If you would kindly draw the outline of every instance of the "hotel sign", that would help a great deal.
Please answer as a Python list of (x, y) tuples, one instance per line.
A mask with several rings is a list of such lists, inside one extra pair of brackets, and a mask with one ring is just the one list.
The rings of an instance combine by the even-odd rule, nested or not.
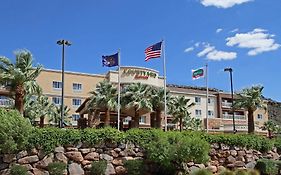
[(142, 70), (130, 68), (128, 69), (124, 69), (122, 73), (123, 76), (133, 76), (135, 80), (136, 79), (148, 79), (149, 77), (154, 78), (156, 78), (157, 74), (151, 71), (146, 70)]

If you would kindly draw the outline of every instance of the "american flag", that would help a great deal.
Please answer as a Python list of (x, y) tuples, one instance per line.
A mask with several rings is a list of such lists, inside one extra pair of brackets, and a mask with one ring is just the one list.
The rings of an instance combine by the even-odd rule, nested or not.
[(161, 57), (161, 49), (162, 41), (160, 42), (148, 47), (148, 48), (145, 49), (145, 61), (147, 61), (152, 58), (157, 58)]

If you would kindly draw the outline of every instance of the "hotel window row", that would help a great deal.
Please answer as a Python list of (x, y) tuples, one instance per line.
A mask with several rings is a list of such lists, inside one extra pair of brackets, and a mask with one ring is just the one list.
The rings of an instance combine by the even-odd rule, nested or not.
[[(195, 97), (195, 103), (198, 105), (202, 104), (201, 103), (201, 97)], [(208, 104), (213, 104), (214, 102), (214, 100), (210, 98), (208, 98)]]
[[(72, 106), (76, 108), (80, 106), (82, 104), (82, 100), (79, 98), (73, 98), (72, 101)], [(61, 97), (52, 97), (52, 102), (56, 105), (61, 105), (62, 99), (61, 101)]]
[[(77, 92), (82, 91), (82, 84), (80, 83), (73, 83), (72, 86), (73, 91)], [(62, 82), (58, 81), (53, 81), (53, 89), (56, 90), (61, 90), (62, 88)]]

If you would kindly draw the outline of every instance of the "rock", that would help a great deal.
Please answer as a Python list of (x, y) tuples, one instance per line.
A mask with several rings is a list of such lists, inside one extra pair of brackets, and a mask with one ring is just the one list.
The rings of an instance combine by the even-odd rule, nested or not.
[(232, 169), (236, 166), (233, 164), (227, 164), (227, 168)]
[(222, 144), (221, 145), (221, 149), (224, 150), (229, 150), (230, 147), (228, 145)]
[(69, 164), (68, 170), (69, 174), (70, 175), (84, 175), (84, 171), (82, 167), (78, 164), (76, 163), (73, 163)]
[(119, 144), (118, 147), (119, 148), (122, 150), (124, 150), (126, 148), (126, 144)]
[(39, 151), (35, 148), (33, 148), (29, 151), (29, 155), (38, 155)]
[(247, 163), (255, 160), (254, 159), (253, 157), (249, 157), (247, 158), (246, 156), (245, 162)]
[(28, 171), (27, 174), (30, 175), (35, 175), (30, 171)]
[(116, 166), (123, 166), (123, 162), (121, 158), (117, 158), (119, 159), (113, 159), (112, 164)]
[(115, 143), (107, 142), (106, 145), (108, 148), (116, 148), (117, 147), (117, 143)]
[(100, 159), (103, 159), (108, 161), (112, 161), (113, 159), (113, 157), (106, 154), (100, 154)]
[(132, 156), (135, 157), (136, 155), (135, 151), (134, 151), (131, 149), (130, 149), (126, 151), (128, 156)]
[(126, 169), (122, 166), (117, 166), (115, 169), (116, 174), (119, 175), (125, 175), (126, 173)]
[(4, 169), (6, 170), (1, 170), (0, 173), (2, 175), (10, 175), (10, 170), (8, 169)]
[(123, 156), (122, 161), (133, 160), (135, 159), (132, 157), (124, 157)]
[(144, 157), (144, 154), (141, 152), (139, 152), (135, 155), (138, 157)]
[(253, 150), (251, 149), (247, 150), (245, 150), (246, 154), (253, 154)]
[(189, 166), (189, 170), (190, 174), (191, 174), (200, 169), (201, 168), (199, 168), (195, 166), (191, 166), (190, 168)]
[(224, 164), (226, 161), (226, 159), (225, 158), (221, 158), (218, 160), (220, 164)]
[(237, 157), (237, 151), (235, 150), (230, 150), (230, 155), (235, 157), (236, 155)]
[(48, 164), (53, 162), (54, 155), (53, 154), (53, 153), (45, 157), (40, 161), (34, 164), (36, 165), (34, 165), (36, 168), (47, 169)]
[(95, 148), (91, 148), (90, 151), (91, 152), (95, 152), (97, 150)]
[(16, 155), (17, 159), (20, 159), (27, 156), (28, 155), (27, 151), (22, 151), (20, 152)]
[(278, 153), (274, 153), (274, 152), (270, 155), (272, 155), (272, 159), (275, 160), (279, 160), (280, 157)]
[(72, 160), (76, 162), (82, 162), (83, 161), (83, 157), (81, 153), (77, 151), (70, 151), (72, 152), (67, 152), (65, 153), (66, 157), (67, 157)]
[(207, 169), (213, 173), (216, 173), (218, 169), (217, 170), (217, 166), (208, 166)]
[(127, 156), (127, 153), (125, 151), (121, 151), (119, 154), (119, 156), (123, 157)]
[(212, 148), (209, 153), (210, 156), (215, 156), (216, 154), (216, 149)]
[(100, 157), (100, 155), (99, 154), (95, 152), (90, 152), (92, 153), (88, 153), (84, 158), (87, 160), (93, 160), (98, 161)]
[(248, 169), (254, 169), (256, 165), (256, 161), (252, 161), (248, 163), (244, 166)]
[(246, 164), (242, 161), (236, 161), (234, 164), (235, 167), (244, 167), (245, 165)]
[(79, 149), (79, 151), (83, 154), (87, 154), (91, 152), (91, 149)]
[(246, 155), (245, 151), (238, 151), (237, 154), (238, 152), (238, 156), (245, 156)]
[(96, 152), (100, 154), (104, 153), (103, 152), (103, 149), (96, 149)]
[(105, 171), (105, 175), (112, 175), (116, 174), (114, 167), (110, 162), (109, 164), (108, 162), (107, 167)]
[(0, 163), (0, 170), (3, 170), (9, 167), (9, 164), (5, 163)]
[(205, 167), (205, 165), (203, 164), (196, 164), (194, 165), (200, 168), (200, 169), (204, 169)]
[(56, 153), (55, 156), (56, 160), (57, 160), (66, 164), (67, 164), (68, 160), (68, 158), (63, 154), (65, 153), (58, 152), (60, 153)]
[(49, 175), (49, 172), (47, 171), (42, 170), (35, 168), (33, 168), (33, 174), (36, 175)]
[(220, 147), (218, 143), (215, 143), (210, 146), (215, 149), (219, 149)]
[(64, 147), (60, 146), (58, 147), (56, 147), (54, 151), (56, 153), (64, 153), (65, 151)]
[(16, 160), (16, 155), (14, 154), (4, 154), (3, 158), (3, 162), (8, 163), (10, 163)]
[(236, 159), (236, 161), (240, 161), (245, 162), (245, 158), (242, 156), (238, 156)]
[(117, 153), (120, 153), (122, 151), (121, 148), (116, 148), (113, 150)]
[(38, 161), (39, 161), (39, 157), (36, 155), (32, 156), (30, 156), (19, 159), (18, 162), (20, 164), (27, 164), (34, 163)]
[(38, 156), (40, 160), (44, 158), (46, 155), (46, 154), (43, 150), (39, 150), (38, 152)]
[(81, 164), (84, 166), (92, 163), (92, 161), (87, 160), (83, 160)]
[(228, 156), (227, 159), (227, 163), (233, 163), (237, 160), (232, 156)]
[(90, 170), (92, 166), (93, 165), (89, 164), (84, 166), (84, 170)]
[(113, 150), (111, 150), (110, 153), (110, 155), (114, 157), (115, 158), (117, 158), (119, 156), (118, 153), (117, 153)]
[(217, 168), (219, 173), (225, 171), (227, 169), (223, 166), (218, 166)]
[(70, 147), (68, 147), (66, 148), (67, 152), (78, 152), (78, 148)]

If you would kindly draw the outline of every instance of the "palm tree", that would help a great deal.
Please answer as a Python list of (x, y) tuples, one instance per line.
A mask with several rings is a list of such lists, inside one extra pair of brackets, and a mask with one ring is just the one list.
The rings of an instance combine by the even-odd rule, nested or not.
[(252, 86), (251, 88), (247, 88), (243, 89), (242, 90), (240, 93), (236, 93), (236, 94), (238, 98), (235, 100), (234, 105), (235, 108), (245, 108), (248, 112), (248, 133), (254, 133), (255, 128), (254, 123), (254, 112), (255, 112), (257, 108), (266, 108), (264, 105), (263, 101), (262, 94), (263, 87), (258, 85), (259, 86)]
[[(154, 117), (156, 117), (156, 123), (155, 127), (157, 128), (161, 128), (162, 119), (161, 118), (161, 112), (164, 110), (165, 106), (165, 93), (164, 88), (152, 88), (151, 91), (151, 98), (152, 108), (154, 112), (151, 113), (151, 117), (152, 121), (154, 121)], [(170, 98), (169, 93), (169, 92), (166, 92), (166, 98), (167, 104)], [(151, 124), (154, 126), (154, 125), (152, 122)]]
[(133, 127), (139, 128), (139, 122), (140, 116), (142, 113), (151, 112), (152, 110), (152, 104), (150, 100), (151, 96), (151, 86), (139, 83), (134, 83), (126, 86), (124, 88), (122, 92), (122, 101), (121, 99), (122, 105), (123, 107), (128, 110), (133, 110), (133, 120), (134, 120), (132, 128)]
[(186, 129), (195, 131), (199, 131), (203, 129), (202, 126), (202, 120), (198, 119), (199, 118), (194, 118), (186, 117), (183, 121), (183, 125)]
[(35, 80), (38, 76), (42, 70), (42, 66), (38, 65), (37, 67), (33, 67), (33, 58), (31, 53), (27, 50), (20, 50), (16, 52), (16, 62), (13, 64), (8, 58), (4, 57), (0, 57), (0, 82), (3, 83), (8, 83), (11, 89), (11, 93), (15, 94), (14, 95), (15, 103), (15, 108), (22, 114), (23, 114), (24, 108), (24, 98), (26, 94), (27, 88), (31, 88), (32, 89), (37, 86), (38, 86)]
[(118, 109), (117, 108), (117, 88), (113, 86), (110, 82), (106, 81), (105, 81), (98, 83), (95, 90), (90, 92), (91, 96), (90, 99), (87, 104), (88, 110), (97, 111), (105, 111), (105, 117), (104, 124), (105, 126), (109, 126), (110, 124), (110, 111)]
[(182, 131), (183, 125), (183, 119), (187, 119), (190, 118), (190, 112), (189, 114), (188, 109), (192, 107), (194, 104), (195, 103), (191, 103), (189, 104), (190, 99), (189, 99), (184, 96), (177, 96), (172, 98), (171, 105), (169, 105), (169, 113), (174, 116), (173, 123), (178, 123), (179, 121), (180, 127), (180, 131)]
[(44, 120), (46, 116), (49, 116), (53, 114), (53, 112), (54, 104), (50, 102), (47, 96), (40, 94), (42, 95), (36, 96), (30, 96), (28, 99), (28, 101), (25, 101), (24, 110), (24, 116), (28, 118), (32, 121), (33, 121), (37, 118), (40, 118), (40, 122), (39, 125), (40, 127), (44, 127)]
[[(57, 106), (53, 104), (53, 108), (49, 117), (49, 121), (51, 124), (55, 124), (55, 125), (59, 126), (59, 123), (61, 119), (61, 105)], [(64, 110), (63, 119), (64, 123), (69, 123), (69, 116), (70, 108), (68, 106), (64, 106)]]
[(270, 120), (266, 122), (265, 122), (263, 127), (262, 128), (263, 130), (267, 130), (268, 132), (268, 137), (271, 138), (272, 138), (273, 133), (277, 131), (278, 131), (279, 126), (278, 128), (278, 126), (274, 121)]

